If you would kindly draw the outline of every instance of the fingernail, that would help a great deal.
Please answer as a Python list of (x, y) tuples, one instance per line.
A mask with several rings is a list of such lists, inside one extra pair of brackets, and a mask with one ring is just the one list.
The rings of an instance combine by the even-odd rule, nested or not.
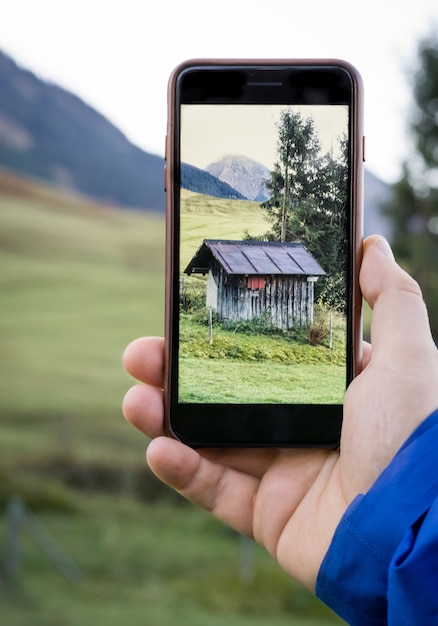
[(392, 250), (388, 242), (383, 237), (379, 237), (376, 242), (376, 246), (380, 252), (382, 252), (384, 255), (393, 259), (394, 258)]

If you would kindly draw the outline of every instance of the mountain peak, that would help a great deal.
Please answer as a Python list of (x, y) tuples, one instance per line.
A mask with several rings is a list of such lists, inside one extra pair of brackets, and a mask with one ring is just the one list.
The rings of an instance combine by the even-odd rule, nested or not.
[(239, 192), (245, 197), (250, 200), (263, 202), (269, 197), (265, 185), (265, 181), (269, 176), (269, 169), (260, 163), (242, 154), (231, 154), (224, 157), (218, 161), (210, 164), (204, 169), (208, 172), (220, 180), (228, 184)]

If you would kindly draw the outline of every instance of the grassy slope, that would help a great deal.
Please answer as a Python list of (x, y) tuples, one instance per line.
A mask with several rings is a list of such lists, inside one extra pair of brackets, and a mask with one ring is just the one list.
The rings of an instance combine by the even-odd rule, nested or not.
[[(23, 452), (35, 454), (58, 445), (65, 422), (78, 440), (83, 454), (103, 451), (107, 442), (109, 452), (119, 437), (125, 438), (126, 426), (120, 418), (121, 397), (130, 383), (121, 366), (121, 355), (127, 343), (141, 334), (161, 334), (163, 329), (164, 259), (164, 222), (160, 217), (90, 205), (77, 199), (23, 183), (12, 190), (4, 184), (0, 199), (0, 248), (2, 307), (0, 317), (0, 347), (2, 358), (0, 368), (0, 391), (1, 439), (6, 445), (7, 455)], [(17, 416), (21, 419), (19, 432), (15, 427)], [(95, 445), (96, 436), (100, 441), (99, 451)]]
[[(45, 526), (83, 569), (84, 579), (78, 588), (66, 583), (43, 553), (23, 534), (21, 575), (16, 585), (0, 584), (0, 615), (9, 626), (81, 626), (88, 623), (172, 626), (177, 623), (193, 626), (260, 626), (264, 624), (313, 626), (337, 623), (323, 607), (290, 581), (260, 549), (256, 549), (256, 579), (247, 585), (237, 578), (239, 554), (237, 537), (202, 512), (160, 499), (158, 504), (142, 504), (123, 492), (116, 497), (89, 492), (78, 492), (58, 484), (57, 474), (49, 479), (21, 467), (31, 461), (38, 468), (54, 457), (64, 456), (68, 467), (70, 455), (79, 468), (99, 460), (119, 476), (118, 468), (142, 467), (145, 441), (121, 419), (120, 401), (130, 381), (121, 368), (121, 354), (126, 343), (138, 335), (163, 332), (164, 224), (160, 218), (139, 213), (116, 211), (0, 175), (0, 247), (2, 307), (0, 317), (0, 437), (2, 448), (0, 463), (0, 500), (8, 480), (29, 493)], [(76, 512), (52, 512), (51, 506), (70, 504)], [(0, 517), (0, 550), (5, 536), (4, 518)], [(249, 213), (238, 228), (248, 226)]]
[(269, 228), (269, 224), (259, 203), (248, 201), (237, 201), (213, 198), (188, 191), (182, 189), (182, 208), (181, 229), (183, 234), (181, 244), (181, 266), (185, 267), (201, 244), (204, 239), (242, 239), (246, 230), (253, 236), (263, 235)]
[[(242, 239), (246, 230), (253, 236), (261, 235), (268, 230), (269, 225), (262, 210), (257, 202), (220, 199), (194, 193), (186, 190), (182, 190), (181, 241), (181, 273), (205, 239)], [(188, 277), (184, 275), (186, 285), (198, 286), (202, 285), (202, 290), (205, 289), (206, 278), (198, 274)]]

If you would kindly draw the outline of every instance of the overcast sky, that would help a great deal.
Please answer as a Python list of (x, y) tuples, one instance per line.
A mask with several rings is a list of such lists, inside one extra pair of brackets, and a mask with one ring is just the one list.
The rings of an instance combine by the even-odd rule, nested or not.
[(271, 0), (265, 3), (232, 0), (210, 3), (200, 0), (153, 2), (149, 0), (62, 0), (3, 0), (0, 15), (0, 48), (44, 79), (57, 83), (74, 92), (106, 116), (141, 148), (163, 156), (166, 118), (166, 90), (168, 75), (179, 62), (192, 57), (343, 58), (354, 64), (362, 74), (365, 86), (365, 124), (368, 168), (390, 183), (398, 177), (401, 160), (407, 156), (406, 117), (410, 102), (410, 81), (407, 77), (408, 70), (413, 67), (418, 39), (430, 33), (433, 26), (438, 24), (438, 0), (418, 0), (409, 3), (396, 0), (368, 0), (361, 3), (350, 0)]
[[(236, 106), (206, 105), (184, 105), (182, 109), (182, 131), (181, 160), (201, 168), (230, 154), (242, 154), (264, 165), (271, 171), (277, 159), (278, 125), (281, 111), (285, 109), (284, 105), (268, 106), (240, 105)], [(348, 106), (294, 106), (293, 111), (300, 114), (303, 119), (312, 118), (316, 135), (320, 142), (322, 155), (332, 150), (334, 157), (338, 157), (339, 139), (348, 133)]]

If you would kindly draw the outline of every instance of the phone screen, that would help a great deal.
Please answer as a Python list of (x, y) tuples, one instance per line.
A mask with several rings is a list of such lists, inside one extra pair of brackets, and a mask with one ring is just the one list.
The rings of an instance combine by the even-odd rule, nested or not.
[[(340, 68), (282, 67), (187, 68), (176, 81), (172, 202), (172, 347), (170, 381), (171, 426), (173, 431), (188, 430), (190, 440), (213, 444), (312, 443), (308, 438), (330, 445), (339, 439), (344, 392), (353, 375), (352, 350), (353, 293), (356, 216), (354, 209), (353, 84), (350, 74)], [(192, 438), (197, 430), (205, 435)], [(325, 432), (316, 434), (322, 423)]]

